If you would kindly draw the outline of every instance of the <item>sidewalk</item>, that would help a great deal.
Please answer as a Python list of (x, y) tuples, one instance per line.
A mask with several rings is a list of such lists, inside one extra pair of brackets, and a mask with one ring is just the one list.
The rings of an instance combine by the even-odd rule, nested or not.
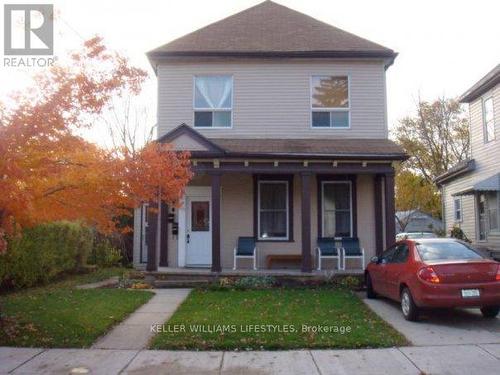
[(133, 350), (138, 350), (146, 348), (150, 340), (154, 335), (150, 328), (154, 324), (162, 324), (170, 318), (170, 317), (189, 294), (192, 289), (154, 289), (155, 295), (145, 304), (134, 312), (126, 319), (104, 336), (99, 339), (93, 344), (92, 349), (110, 349)]
[(322, 350), (239, 352), (198, 352), (176, 351), (125, 350), (85, 349), (51, 349), (47, 350), (24, 348), (14, 348), (0, 347), (0, 374), (68, 374), (72, 373), (110, 374), (250, 374), (254, 375), (275, 374), (302, 374), (306, 375), (349, 374), (378, 374), (382, 375), (403, 374), (468, 374), (496, 375), (500, 366), (500, 344), (421, 346), (383, 349), (349, 350)]

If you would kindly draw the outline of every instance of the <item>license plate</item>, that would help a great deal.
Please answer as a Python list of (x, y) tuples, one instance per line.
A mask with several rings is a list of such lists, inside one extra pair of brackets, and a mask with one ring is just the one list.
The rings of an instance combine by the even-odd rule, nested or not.
[(480, 297), (480, 293), (479, 289), (462, 289), (461, 293), (463, 298), (473, 298)]

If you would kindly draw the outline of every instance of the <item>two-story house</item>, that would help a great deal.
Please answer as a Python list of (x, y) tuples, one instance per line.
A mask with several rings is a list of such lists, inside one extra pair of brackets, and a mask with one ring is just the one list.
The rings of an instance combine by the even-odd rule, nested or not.
[(436, 179), (436, 183), (441, 186), (443, 201), (443, 217), (448, 234), (454, 226), (459, 226), (470, 240), (478, 247), (490, 250), (493, 256), (500, 259), (500, 105), (500, 63), (460, 97), (461, 103), (469, 103), (470, 125), (471, 158), (457, 165)]
[[(386, 71), (393, 63), (396, 55), (394, 51), (270, 1), (267, 1), (179, 38), (150, 52), (148, 56), (158, 78), (158, 142), (169, 142), (174, 149), (190, 151), (194, 176), (186, 189), (181, 208), (176, 209), (162, 204), (158, 214), (145, 206), (136, 210), (135, 220), (134, 265), (152, 270), (168, 267), (207, 267), (216, 272), (234, 268), (234, 249), (240, 236), (255, 238), (257, 251), (256, 268), (267, 269), (270, 256), (286, 255), (283, 260), (298, 260), (296, 268), (305, 272), (318, 268), (318, 254), (316, 250), (318, 238), (358, 238), (367, 260), (395, 240), (394, 201), (394, 164), (406, 158), (403, 151), (388, 138), (386, 91)], [(325, 258), (322, 269), (338, 268), (338, 263)], [(253, 267), (246, 259), (238, 259), (237, 268)], [(361, 267), (353, 258), (352, 267)]]

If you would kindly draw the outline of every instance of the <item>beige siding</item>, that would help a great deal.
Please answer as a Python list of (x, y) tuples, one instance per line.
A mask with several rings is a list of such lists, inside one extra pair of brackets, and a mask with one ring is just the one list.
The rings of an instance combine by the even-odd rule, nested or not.
[[(223, 175), (221, 183), (222, 188), (221, 201), (221, 259), (223, 268), (233, 268), (233, 250), (239, 236), (253, 236), (253, 180), (251, 175), (243, 174)], [(358, 217), (358, 234), (361, 245), (365, 248), (367, 260), (375, 254), (374, 193), (373, 178), (369, 176), (358, 176), (357, 185)], [(258, 242), (258, 264), (260, 268), (265, 268), (266, 256), (270, 254), (301, 254), (301, 191), (300, 176), (296, 175), (294, 179), (294, 193), (293, 204), (294, 226), (293, 231), (295, 239), (291, 242)], [(316, 265), (316, 254), (315, 250), (318, 231), (317, 226), (317, 187), (316, 182), (314, 178), (311, 185), (311, 245), (313, 252), (314, 265)], [(177, 237), (170, 236), (169, 249), (169, 265), (178, 267), (177, 250)], [(191, 184), (195, 186), (209, 186), (210, 181), (208, 176), (194, 178)], [(250, 267), (250, 262), (245, 260), (238, 261), (239, 267)], [(326, 268), (331, 267), (331, 263), (325, 262)], [(351, 265), (359, 268), (359, 263)]]
[[(454, 216), (453, 199), (452, 194), (470, 187), (475, 183), (494, 175), (500, 172), (500, 85), (497, 86), (481, 97), (470, 103), (469, 108), (470, 118), (471, 152), (472, 157), (475, 161), (476, 167), (474, 171), (456, 179), (446, 184), (443, 191), (444, 201), (444, 213), (446, 228), (448, 234), (454, 225), (460, 226), (471, 240), (483, 246), (495, 249), (500, 249), (500, 234), (490, 234), (487, 241), (479, 242), (477, 237), (478, 229), (475, 197), (470, 195), (462, 197), (463, 215), (463, 221), (459, 223), (454, 222)], [(482, 99), (493, 95), (495, 123), (495, 140), (485, 143), (484, 140), (484, 135)]]
[[(500, 86), (499, 84), (494, 89), (477, 99), (469, 105), (470, 119), (471, 127), (470, 131), (471, 135), (471, 146), (472, 156), (475, 160), (477, 169), (475, 172), (486, 178), (496, 173), (500, 170)], [(482, 108), (482, 98), (490, 96), (493, 96), (495, 123), (495, 140), (485, 143), (484, 138), (483, 113)]]
[[(200, 129), (201, 133), (208, 137), (216, 137), (279, 138), (285, 136), (292, 138), (385, 138), (387, 134), (386, 118), (385, 73), (383, 61), (346, 61), (328, 62), (306, 61), (270, 61), (240, 62), (235, 61), (192, 63), (162, 63), (157, 70), (159, 90), (158, 111), (159, 137), (184, 122), (193, 127), (193, 76), (205, 74), (229, 74), (233, 76), (233, 129)], [(315, 74), (334, 75), (349, 75), (350, 84), (351, 129), (311, 129), (310, 90), (310, 77)]]
[(445, 213), (444, 218), (446, 226), (446, 231), (448, 235), (455, 225), (460, 227), (471, 241), (476, 242), (476, 216), (474, 196), (470, 195), (463, 196), (460, 198), (462, 201), (462, 214), (463, 220), (460, 222), (456, 222), (454, 218), (454, 197), (452, 195), (469, 187), (473, 184), (473, 176), (469, 175), (455, 180), (448, 184), (444, 187), (443, 196), (445, 197), (444, 202), (444, 209)]

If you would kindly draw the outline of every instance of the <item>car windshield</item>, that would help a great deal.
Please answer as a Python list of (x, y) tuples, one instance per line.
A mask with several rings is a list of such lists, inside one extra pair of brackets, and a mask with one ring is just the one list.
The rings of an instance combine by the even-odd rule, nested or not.
[(462, 243), (454, 241), (445, 242), (435, 241), (436, 242), (426, 241), (427, 242), (417, 243), (417, 249), (419, 254), (423, 261), (446, 260), (453, 260), (476, 259), (482, 259), (482, 256), (475, 252), (474, 250)]

